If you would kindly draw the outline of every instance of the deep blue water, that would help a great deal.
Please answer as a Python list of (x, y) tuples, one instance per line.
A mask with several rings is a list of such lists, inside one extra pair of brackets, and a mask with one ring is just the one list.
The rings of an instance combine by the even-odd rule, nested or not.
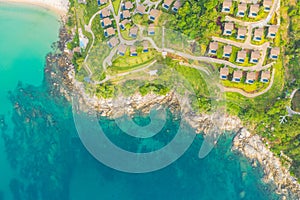
[[(203, 159), (198, 159), (198, 152), (203, 140), (202, 136), (198, 135), (193, 143), (186, 153), (174, 163), (167, 167), (154, 172), (142, 174), (134, 174), (117, 171), (106, 166), (96, 160), (89, 154), (80, 141), (75, 127), (70, 103), (58, 94), (50, 92), (51, 86), (47, 81), (43, 81), (40, 86), (20, 79), (22, 83), (10, 85), (11, 92), (5, 91), (5, 98), (10, 106), (6, 106), (9, 111), (3, 111), (1, 125), (2, 134), (1, 141), (5, 146), (0, 152), (11, 175), (6, 177), (7, 183), (0, 179), (1, 184), (0, 191), (0, 200), (8, 200), (12, 199), (19, 200), (90, 200), (99, 199), (108, 200), (112, 199), (121, 200), (175, 199), (200, 200), (230, 200), (245, 199), (250, 200), (279, 199), (274, 193), (271, 185), (266, 185), (261, 181), (262, 173), (260, 168), (252, 168), (250, 163), (243, 157), (231, 151), (233, 133), (225, 133), (211, 153)], [(100, 118), (100, 124), (106, 134), (114, 143), (123, 148), (134, 151), (148, 145), (158, 149), (171, 140), (178, 130), (179, 120), (169, 113), (167, 117), (167, 121), (162, 130), (157, 136), (150, 139), (140, 140), (135, 140), (125, 135), (118, 127), (113, 120), (106, 118)], [(135, 122), (145, 125), (150, 122), (147, 116), (135, 115)], [(16, 70), (18, 66), (10, 63), (9, 70)], [(43, 74), (37, 73), (35, 79), (42, 79)], [(49, 38), (46, 43), (54, 42)], [(34, 9), (30, 12), (39, 12)]]

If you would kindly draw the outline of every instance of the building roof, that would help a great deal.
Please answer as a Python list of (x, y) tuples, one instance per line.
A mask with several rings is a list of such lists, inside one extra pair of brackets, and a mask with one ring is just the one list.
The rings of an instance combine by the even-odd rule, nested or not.
[(234, 71), (233, 76), (233, 78), (240, 78), (241, 79), (243, 75), (243, 72), (240, 70), (236, 70), (238, 71)]
[(228, 7), (229, 9), (232, 5), (232, 0), (224, 0), (223, 5), (223, 7)]
[(156, 9), (152, 9), (149, 14), (151, 15), (149, 16), (157, 17), (158, 16), (160, 11)]
[(112, 24), (112, 22), (110, 18), (108, 17), (103, 19), (104, 26), (107, 26)]
[(137, 5), (136, 11), (139, 13), (140, 13), (144, 14), (146, 11), (146, 6), (141, 5)]
[(260, 56), (260, 51), (256, 50), (257, 51), (252, 51), (251, 54), (251, 59), (259, 59), (261, 55)]
[(117, 45), (119, 42), (119, 41), (117, 37), (114, 37), (110, 39), (109, 42), (113, 47)]
[(231, 54), (232, 52), (232, 46), (228, 45), (224, 46), (224, 48), (223, 53), (226, 54)]
[(270, 25), (268, 31), (270, 33), (276, 33), (278, 30), (278, 26), (276, 25)]
[(124, 27), (129, 23), (131, 22), (127, 19), (123, 19), (125, 20), (121, 21), (121, 23)]
[(280, 48), (278, 47), (273, 47), (271, 50), (270, 54), (273, 55), (277, 55), (277, 57), (280, 53)]
[(262, 38), (264, 31), (264, 29), (262, 28), (257, 28), (259, 29), (255, 29), (254, 33), (254, 37), (258, 37)]
[(131, 1), (128, 1), (124, 3), (125, 10), (126, 9), (132, 9), (133, 7), (133, 5)]
[(238, 29), (238, 35), (246, 35), (247, 33), (247, 28), (246, 27), (242, 27)]
[(122, 12), (123, 18), (130, 18), (131, 16), (130, 11), (129, 10), (125, 10), (123, 11)]
[(131, 53), (135, 53), (136, 51), (136, 47), (134, 46), (130, 46), (130, 51)]
[(239, 4), (238, 5), (238, 12), (246, 12), (247, 8), (247, 4), (243, 3)]
[(112, 27), (110, 27), (106, 29), (106, 31), (108, 34), (109, 35), (114, 35), (115, 33), (115, 29)]
[(226, 22), (225, 25), (224, 30), (228, 30), (232, 31), (234, 28), (234, 23), (230, 22)]
[(152, 24), (150, 24), (148, 28), (148, 32), (155, 32), (155, 26), (152, 22)]
[(145, 40), (144, 42), (143, 40), (143, 47), (144, 49), (148, 49), (149, 45), (149, 42)]
[(101, 13), (103, 17), (107, 17), (110, 16), (110, 11), (107, 7), (103, 9), (102, 9)]
[(165, 0), (164, 3), (165, 5), (170, 6), (172, 4), (174, 0)]
[(261, 74), (261, 79), (270, 79), (271, 76), (271, 72), (269, 71), (262, 71)]
[(209, 49), (212, 50), (217, 50), (218, 48), (218, 42), (211, 42), (209, 46)]
[(256, 78), (256, 72), (248, 72), (247, 75), (247, 80), (255, 80)]
[(123, 44), (121, 44), (118, 48), (118, 52), (121, 53), (125, 54), (126, 52), (127, 46)]
[(179, 9), (182, 5), (183, 4), (179, 1), (181, 0), (176, 0), (173, 6), (175, 8)]
[(107, 0), (99, 0), (100, 2), (100, 4), (106, 4), (107, 2)]
[(258, 13), (259, 11), (259, 6), (260, 8), (259, 4), (254, 4), (250, 6), (250, 13)]
[(263, 6), (266, 7), (271, 7), (272, 5), (272, 0), (264, 0), (263, 2)]
[(244, 50), (240, 50), (242, 51), (238, 51), (237, 58), (240, 58), (245, 59), (247, 54), (248, 53)]
[(228, 67), (224, 67), (220, 69), (220, 75), (225, 75), (226, 77), (229, 73), (229, 68)]
[(134, 27), (130, 28), (129, 34), (131, 35), (134, 34), (132, 35), (137, 35), (138, 31), (138, 27), (136, 26), (132, 26)]

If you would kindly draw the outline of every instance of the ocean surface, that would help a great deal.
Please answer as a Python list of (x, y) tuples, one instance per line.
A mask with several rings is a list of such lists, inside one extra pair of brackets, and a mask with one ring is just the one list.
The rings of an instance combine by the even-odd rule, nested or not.
[[(51, 46), (58, 38), (59, 23), (56, 16), (40, 8), (36, 8), (0, 3), (0, 107), (0, 129), (1, 133), (0, 144), (0, 200), (93, 200), (97, 199), (106, 200), (114, 199), (119, 200), (177, 199), (196, 200), (234, 200), (243, 199), (252, 200), (280, 199), (273, 192), (273, 186), (262, 182), (262, 172), (260, 167), (252, 168), (250, 162), (240, 155), (231, 151), (233, 133), (227, 133), (222, 136), (216, 146), (208, 156), (203, 159), (198, 158), (199, 149), (203, 141), (202, 135), (198, 135), (192, 145), (182, 157), (168, 167), (154, 172), (142, 174), (134, 174), (117, 171), (108, 167), (94, 159), (83, 146), (76, 131), (73, 118), (71, 105), (62, 97), (49, 93), (50, 86), (44, 79), (45, 55), (51, 51)], [(123, 148), (131, 151), (150, 145), (152, 149), (158, 149), (175, 135), (180, 121), (168, 112), (167, 121), (160, 133), (161, 137), (154, 137), (150, 139), (133, 140), (125, 135), (112, 119), (101, 118), (99, 123), (105, 133), (114, 143)], [(144, 126), (149, 123), (149, 117), (136, 114), (134, 119), (136, 123)]]

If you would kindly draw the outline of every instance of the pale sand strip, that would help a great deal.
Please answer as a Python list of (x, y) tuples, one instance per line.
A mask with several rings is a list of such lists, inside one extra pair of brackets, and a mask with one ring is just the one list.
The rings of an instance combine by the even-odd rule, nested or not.
[(41, 7), (47, 10), (50, 10), (62, 17), (65, 18), (68, 11), (69, 3), (69, 1), (67, 0), (0, 0), (0, 3), (14, 3), (31, 5)]

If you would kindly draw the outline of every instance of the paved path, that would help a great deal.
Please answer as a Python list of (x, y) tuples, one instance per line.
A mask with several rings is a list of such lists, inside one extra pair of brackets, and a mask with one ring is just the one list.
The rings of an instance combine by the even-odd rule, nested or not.
[(272, 7), (267, 17), (266, 18), (259, 21), (253, 22), (246, 22), (239, 19), (228, 16), (225, 17), (225, 20), (228, 21), (232, 21), (242, 26), (251, 26), (253, 28), (262, 27), (266, 26), (271, 19), (273, 15), (280, 7), (280, 0), (274, 0), (273, 6)]

